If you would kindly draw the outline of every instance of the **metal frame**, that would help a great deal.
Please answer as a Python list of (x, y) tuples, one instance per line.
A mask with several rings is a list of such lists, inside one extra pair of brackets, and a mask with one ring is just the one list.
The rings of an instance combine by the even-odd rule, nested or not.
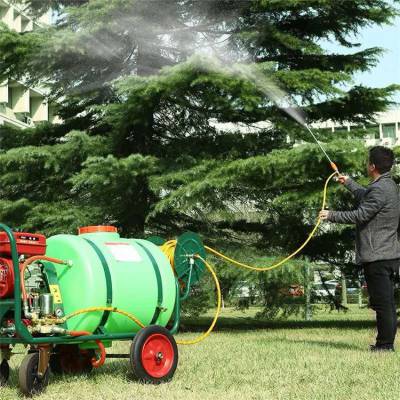
[[(4, 315), (13, 310), (17, 337), (15, 338), (0, 336), (0, 345), (13, 345), (19, 343), (32, 345), (53, 344), (74, 344), (87, 342), (97, 340), (130, 340), (134, 338), (136, 333), (99, 334), (83, 336), (78, 338), (69, 336), (63, 336), (51, 337), (47, 336), (39, 337), (33, 337), (22, 321), (21, 292), (21, 286), (17, 247), (13, 233), (9, 227), (0, 223), (0, 231), (6, 232), (10, 243), (14, 275), (14, 298), (10, 299), (0, 300), (0, 322), (4, 317)], [(178, 330), (180, 322), (180, 305), (181, 301), (180, 296), (179, 282), (175, 278), (176, 292), (176, 301), (174, 307), (174, 321), (173, 326), (169, 332), (174, 335)]]

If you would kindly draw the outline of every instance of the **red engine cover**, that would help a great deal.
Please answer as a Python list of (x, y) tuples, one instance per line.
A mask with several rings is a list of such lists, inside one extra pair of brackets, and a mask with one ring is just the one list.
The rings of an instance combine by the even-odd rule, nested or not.
[(12, 262), (10, 259), (0, 258), (0, 298), (5, 298), (12, 297), (14, 288), (14, 274)]
[[(23, 254), (27, 257), (37, 255), (44, 255), (46, 251), (46, 236), (39, 234), (35, 234), (23, 232), (13, 232), (16, 241), (18, 254), (20, 255)], [(0, 256), (11, 256), (11, 248), (7, 234), (4, 232), (0, 232)]]
[[(0, 261), (0, 298), (5, 298), (12, 297), (14, 289), (14, 282), (15, 282), (13, 266), (11, 258), (11, 249), (10, 242), (6, 233), (1, 231), (0, 236)], [(35, 234), (23, 232), (13, 232), (16, 243), (18, 255), (23, 254), (26, 258), (37, 255), (45, 255), (46, 249), (46, 236), (39, 234)]]

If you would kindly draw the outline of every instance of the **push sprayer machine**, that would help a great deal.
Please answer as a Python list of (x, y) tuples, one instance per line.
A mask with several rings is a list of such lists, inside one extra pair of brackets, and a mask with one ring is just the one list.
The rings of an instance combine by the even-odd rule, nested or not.
[[(177, 344), (194, 344), (206, 338), (215, 326), (221, 306), (221, 293), (216, 273), (206, 259), (207, 252), (237, 266), (259, 271), (264, 271), (279, 267), (302, 250), (314, 235), (320, 223), (320, 218), (303, 244), (294, 252), (274, 265), (263, 267), (254, 267), (234, 260), (203, 244), (201, 238), (197, 234), (189, 232), (183, 234), (176, 239), (168, 241), (155, 237), (146, 240), (121, 238), (116, 228), (109, 226), (92, 226), (80, 228), (78, 235), (59, 234), (48, 238), (40, 234), (13, 232), (6, 226), (0, 223), (0, 346), (1, 354), (0, 375), (0, 388), (7, 383), (10, 371), (9, 362), (16, 345), (21, 344), (27, 348), (27, 353), (19, 368), (19, 382), (22, 393), (29, 396), (43, 392), (49, 381), (50, 369), (53, 374), (76, 373), (88, 373), (104, 364), (106, 357), (106, 348), (111, 346), (113, 341), (131, 340), (130, 354), (108, 354), (109, 358), (128, 358), (135, 377), (146, 383), (158, 383), (170, 380), (173, 376), (178, 362)], [(207, 269), (214, 279), (218, 295), (216, 313), (208, 330), (196, 339), (175, 341), (174, 336), (179, 327), (181, 302), (188, 298), (191, 286), (199, 281)], [(334, 171), (325, 182), (322, 205), (324, 210), (328, 183), (339, 170), (307, 127), (327, 157)]]

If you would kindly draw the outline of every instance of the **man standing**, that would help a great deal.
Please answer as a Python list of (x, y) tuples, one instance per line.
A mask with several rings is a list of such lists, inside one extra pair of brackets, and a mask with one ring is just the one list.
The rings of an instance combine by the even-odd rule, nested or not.
[(395, 182), (391, 179), (390, 173), (394, 160), (394, 154), (391, 150), (382, 146), (377, 146), (370, 149), (367, 170), (372, 182), (365, 188), (346, 176), (340, 175), (339, 180), (355, 197), (359, 207), (352, 211), (331, 211), (325, 210), (320, 212), (320, 218), (331, 222), (356, 225), (356, 263), (362, 265), (366, 279), (371, 308), (376, 312), (377, 330), (376, 344), (370, 347), (372, 351), (394, 351), (394, 342), (397, 329), (397, 316), (394, 295), (394, 280), (399, 270), (400, 262), (400, 247), (398, 234), (400, 211), (400, 203), (399, 190)]

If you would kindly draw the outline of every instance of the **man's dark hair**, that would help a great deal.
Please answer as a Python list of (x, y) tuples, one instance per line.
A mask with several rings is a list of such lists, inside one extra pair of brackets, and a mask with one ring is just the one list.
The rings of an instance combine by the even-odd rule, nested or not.
[(379, 173), (382, 174), (390, 171), (393, 165), (394, 161), (394, 154), (392, 150), (383, 146), (373, 146), (369, 151), (369, 163), (374, 164)]

